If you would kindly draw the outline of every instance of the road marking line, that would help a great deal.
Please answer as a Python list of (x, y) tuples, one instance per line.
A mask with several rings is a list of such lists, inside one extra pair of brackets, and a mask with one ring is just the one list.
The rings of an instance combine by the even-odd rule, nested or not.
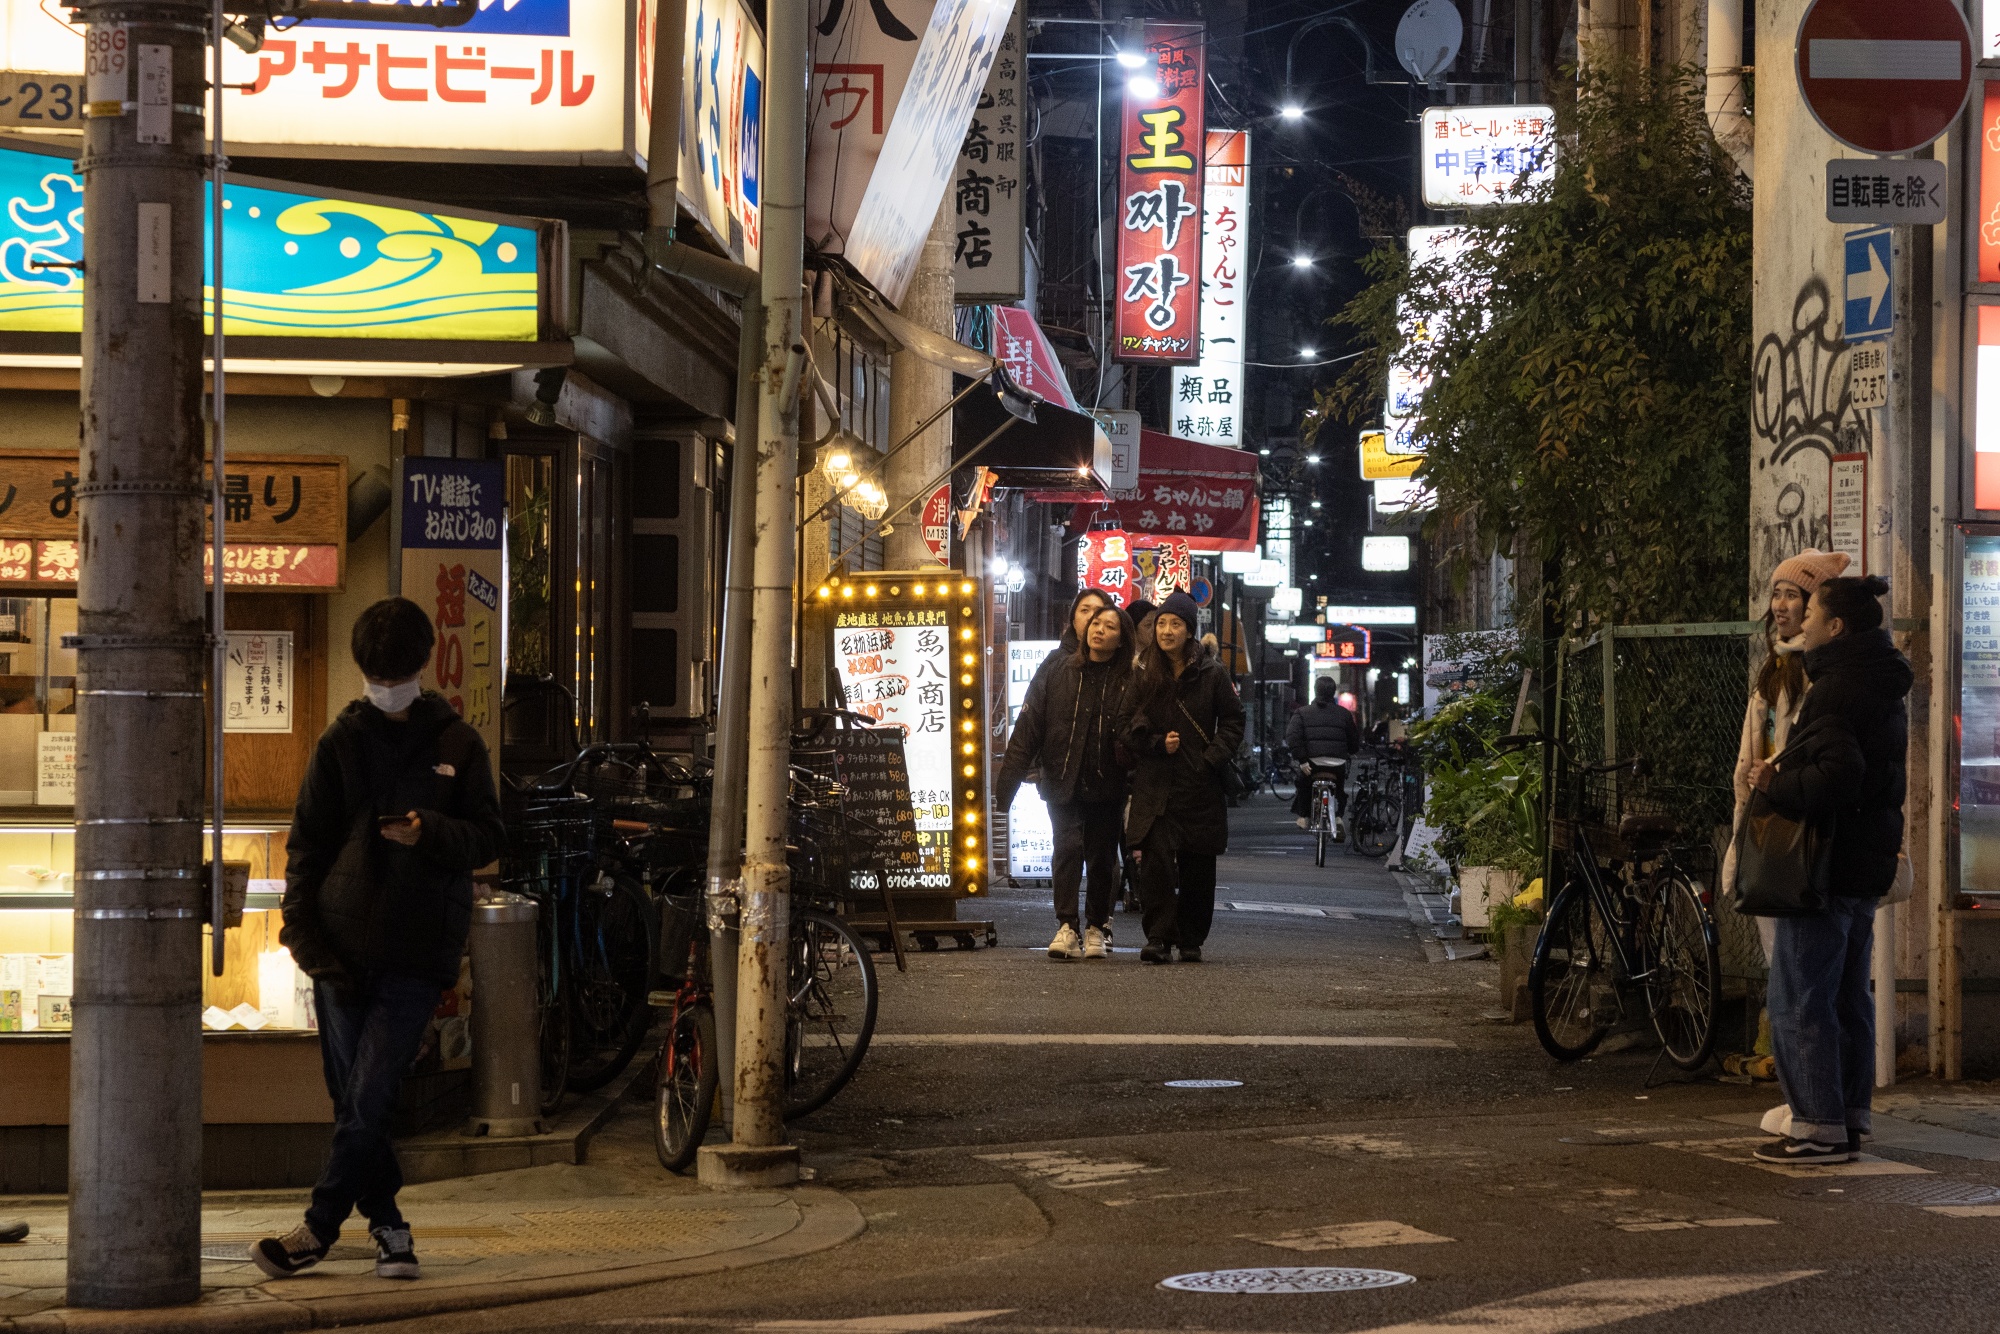
[(1303, 1252), (1313, 1252), (1420, 1244), (1450, 1243), (1455, 1239), (1425, 1231), (1392, 1219), (1344, 1224), (1334, 1224), (1288, 1232), (1269, 1237), (1239, 1234), (1240, 1238), (1279, 1248)]
[(1165, 1173), (1168, 1169), (1133, 1160), (1113, 1160), (1093, 1159), (1068, 1151), (1029, 1151), (1003, 1154), (974, 1155), (977, 1160), (1005, 1165), (1060, 1189), (1075, 1190), (1122, 1184), (1138, 1176)]
[(1351, 1035), (1258, 1035), (1067, 1033), (1045, 1034), (1017, 1033), (906, 1033), (886, 1034), (877, 1032), (871, 1039), (872, 1046), (1210, 1046), (1457, 1049), (1458, 1043), (1442, 1038)]
[(1357, 1154), (1394, 1159), (1407, 1159), (1417, 1157), (1416, 1152), (1405, 1141), (1395, 1138), (1362, 1134), (1329, 1134), (1280, 1138), (1269, 1142), (1282, 1146), (1307, 1148), (1315, 1151), (1336, 1154)]
[(1565, 1334), (1741, 1295), (1812, 1277), (1822, 1272), (1806, 1270), (1772, 1274), (1704, 1275), (1650, 1279), (1611, 1279), (1590, 1281), (1463, 1309), (1439, 1317), (1367, 1330), (1366, 1334)]
[(1772, 1163), (1757, 1159), (1748, 1150), (1771, 1141), (1769, 1136), (1755, 1135), (1706, 1140), (1651, 1141), (1653, 1146), (1693, 1153), (1718, 1161), (1757, 1168), (1771, 1173), (1794, 1178), (1811, 1178), (1835, 1176), (1875, 1176), (1932, 1174), (1929, 1170), (1913, 1165), (1881, 1159), (1865, 1154), (1853, 1162), (1804, 1165)]
[(1620, 1222), (1614, 1224), (1619, 1230), (1638, 1233), (1703, 1228), (1726, 1228), (1776, 1225), (1779, 1220), (1757, 1217), (1733, 1217), (1729, 1218)]
[(1014, 1307), (994, 1310), (903, 1314), (827, 1320), (785, 1320), (760, 1322), (743, 1327), (753, 1330), (768, 1331), (843, 1331), (847, 1334), (903, 1334), (910, 1331), (926, 1331), (962, 1325), (1012, 1313)]
[(2000, 1217), (2000, 1204), (1987, 1204), (1985, 1205), (1956, 1205), (1926, 1206), (1923, 1211), (1943, 1216), (1961, 1218), (1990, 1217)]
[(1183, 1199), (1233, 1193), (1249, 1193), (1250, 1187), (1238, 1187), (1193, 1191), (1164, 1193), (1119, 1199), (1106, 1199), (1099, 1201), (1109, 1207), (1122, 1207), (1138, 1203), (1175, 1199)]

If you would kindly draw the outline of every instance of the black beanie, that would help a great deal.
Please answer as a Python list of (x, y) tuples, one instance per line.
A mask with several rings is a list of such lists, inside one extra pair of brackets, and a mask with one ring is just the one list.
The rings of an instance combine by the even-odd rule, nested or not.
[(1162, 615), (1173, 615), (1179, 617), (1184, 623), (1191, 637), (1198, 633), (1199, 621), (1199, 609), (1193, 598), (1187, 592), (1176, 591), (1167, 597), (1157, 610)]

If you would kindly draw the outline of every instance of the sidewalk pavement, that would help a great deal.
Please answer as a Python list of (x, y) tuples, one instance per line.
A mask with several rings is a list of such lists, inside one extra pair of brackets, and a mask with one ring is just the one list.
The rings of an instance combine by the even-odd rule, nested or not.
[(416, 1281), (381, 1280), (373, 1275), (374, 1248), (360, 1219), (352, 1219), (327, 1260), (299, 1277), (269, 1281), (246, 1257), (249, 1244), (297, 1225), (305, 1199), (302, 1191), (216, 1193), (205, 1197), (202, 1223), (203, 1297), (197, 1305), (125, 1313), (64, 1308), (66, 1216), (62, 1198), (8, 1199), (0, 1212), (27, 1218), (33, 1230), (25, 1243), (0, 1246), (0, 1332), (99, 1330), (192, 1331), (250, 1334), (389, 1320), (572, 1296), (794, 1257), (839, 1245), (863, 1231), (863, 1216), (845, 1197), (828, 1189), (711, 1193), (681, 1179), (647, 1180), (603, 1168), (559, 1164), (408, 1187), (398, 1197), (411, 1224), (425, 1277)]

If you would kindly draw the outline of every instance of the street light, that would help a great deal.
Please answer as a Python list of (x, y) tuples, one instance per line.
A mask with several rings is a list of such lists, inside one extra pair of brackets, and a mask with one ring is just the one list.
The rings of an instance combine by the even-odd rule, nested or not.
[(1140, 74), (1129, 79), (1127, 85), (1128, 91), (1134, 96), (1144, 100), (1150, 100), (1159, 97), (1161, 89), (1157, 79), (1150, 75)]
[(1311, 257), (1306, 255), (1296, 255), (1291, 262), (1293, 267), (1301, 269), (1308, 269), (1312, 267), (1313, 261)]
[(1317, 453), (1307, 455), (1305, 461), (1309, 465), (1317, 465), (1320, 461), (1320, 457)]
[(1304, 117), (1304, 108), (1296, 103), (1287, 103), (1280, 108), (1281, 118), (1287, 121), (1298, 121)]
[(1301, 359), (1309, 359), (1316, 356), (1316, 348), (1308, 346), (1299, 349), (1299, 355)]

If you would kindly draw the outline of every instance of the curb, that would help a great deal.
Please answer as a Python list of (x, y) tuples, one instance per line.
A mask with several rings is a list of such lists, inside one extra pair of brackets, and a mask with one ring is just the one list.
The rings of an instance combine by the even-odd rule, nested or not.
[(69, 1331), (145, 1330), (149, 1334), (288, 1334), (293, 1331), (382, 1322), (575, 1297), (788, 1259), (832, 1248), (862, 1233), (866, 1224), (858, 1209), (844, 1196), (827, 1189), (802, 1190), (791, 1197), (801, 1215), (792, 1230), (748, 1247), (688, 1258), (514, 1282), (428, 1288), (420, 1282), (400, 1291), (320, 1299), (275, 1298), (131, 1311), (100, 1311), (63, 1308), (20, 1317), (0, 1317), (3, 1334), (65, 1334)]

